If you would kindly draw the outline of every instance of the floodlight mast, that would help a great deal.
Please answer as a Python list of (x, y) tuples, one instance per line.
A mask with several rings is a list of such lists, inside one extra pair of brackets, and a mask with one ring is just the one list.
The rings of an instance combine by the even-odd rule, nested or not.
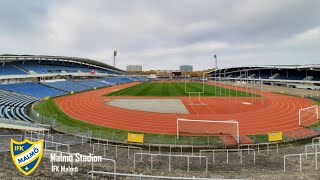
[(117, 55), (117, 50), (114, 50), (114, 56), (113, 67), (115, 67), (115, 58)]
[(213, 57), (215, 58), (215, 69), (218, 69), (217, 62), (217, 57), (215, 53)]
[(217, 57), (215, 53), (213, 56), (215, 60), (215, 97), (216, 95), (216, 91), (217, 77), (217, 68), (218, 70), (217, 63)]

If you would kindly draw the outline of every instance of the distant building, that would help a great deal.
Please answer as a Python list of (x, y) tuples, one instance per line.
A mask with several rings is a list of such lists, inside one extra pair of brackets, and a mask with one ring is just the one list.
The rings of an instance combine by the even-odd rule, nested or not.
[(126, 71), (134, 72), (138, 72), (142, 71), (142, 66), (140, 65), (127, 65), (126, 67)]
[(158, 73), (156, 74), (171, 74), (173, 72), (180, 71), (178, 70), (154, 70)]
[(172, 76), (181, 76), (182, 74), (182, 72), (180, 71), (173, 71), (172, 74)]
[(183, 72), (193, 72), (193, 66), (187, 65), (181, 65), (180, 67), (180, 71)]

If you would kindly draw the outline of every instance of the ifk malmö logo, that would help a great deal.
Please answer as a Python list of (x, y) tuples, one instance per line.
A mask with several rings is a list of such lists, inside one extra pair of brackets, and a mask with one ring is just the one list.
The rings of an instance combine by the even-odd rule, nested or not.
[(43, 148), (43, 141), (42, 139), (36, 142), (29, 141), (28, 139), (23, 140), (25, 141), (20, 142), (14, 141), (16, 140), (11, 139), (10, 147), (11, 151), (11, 155), (14, 163), (19, 170), (21, 172), (26, 175), (30, 174), (36, 169), (40, 162), (42, 158)]

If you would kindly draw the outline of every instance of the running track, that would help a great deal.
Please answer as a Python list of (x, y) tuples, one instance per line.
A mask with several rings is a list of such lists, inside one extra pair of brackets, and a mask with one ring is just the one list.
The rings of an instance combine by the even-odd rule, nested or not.
[[(57, 103), (65, 113), (77, 119), (95, 124), (113, 128), (135, 131), (163, 134), (176, 134), (176, 118), (218, 120), (237, 120), (240, 125), (240, 135), (253, 134), (263, 134), (268, 132), (281, 131), (288, 136), (299, 136), (299, 131), (302, 136), (314, 133), (313, 131), (298, 126), (298, 113), (299, 109), (315, 105), (307, 99), (279, 94), (264, 92), (265, 103), (262, 109), (261, 98), (256, 98), (253, 105), (243, 105), (243, 102), (250, 102), (253, 100), (249, 97), (202, 97), (201, 101), (207, 105), (200, 106), (198, 105), (191, 105), (187, 97), (173, 97), (180, 98), (190, 113), (186, 115), (163, 113), (146, 112), (124, 109), (107, 105), (106, 102), (117, 98), (140, 98), (138, 97), (118, 97), (104, 96), (102, 95), (138, 84), (137, 82), (130, 83), (96, 90), (58, 98), (55, 99)], [(307, 117), (309, 125), (317, 120), (313, 117)], [(198, 98), (192, 98), (190, 102), (199, 103)], [(250, 91), (243, 88), (230, 87), (234, 89), (245, 91)], [(256, 90), (255, 94), (262, 94)], [(217, 84), (217, 86), (226, 86)]]

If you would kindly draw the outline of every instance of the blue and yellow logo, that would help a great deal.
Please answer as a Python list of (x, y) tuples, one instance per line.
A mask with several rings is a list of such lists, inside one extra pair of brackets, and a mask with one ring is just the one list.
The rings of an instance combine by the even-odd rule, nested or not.
[(28, 139), (23, 140), (25, 141), (20, 142), (14, 141), (16, 140), (11, 139), (10, 147), (11, 151), (11, 155), (14, 163), (19, 170), (21, 172), (26, 175), (30, 174), (36, 169), (40, 162), (42, 158), (43, 148), (43, 140), (40, 140), (36, 142), (29, 141)]

